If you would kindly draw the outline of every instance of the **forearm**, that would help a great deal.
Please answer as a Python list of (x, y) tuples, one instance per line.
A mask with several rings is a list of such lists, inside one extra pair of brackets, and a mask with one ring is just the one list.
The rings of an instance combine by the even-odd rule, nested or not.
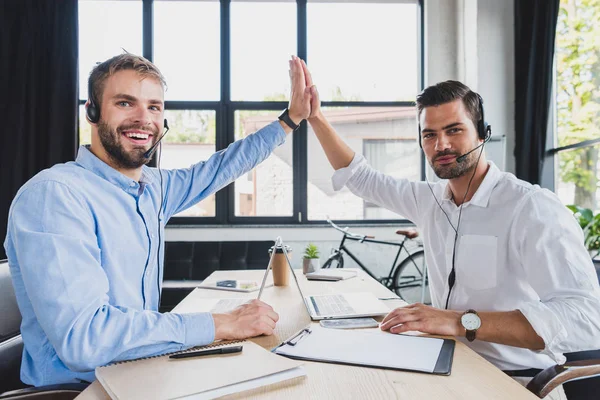
[[(477, 331), (476, 340), (484, 341), (535, 350), (542, 350), (545, 346), (543, 339), (537, 334), (529, 322), (519, 310), (504, 312), (478, 312), (482, 322), (481, 326)], [(466, 333), (464, 328), (460, 324), (460, 336), (464, 337)]]
[(347, 167), (351, 162), (354, 157), (354, 151), (346, 144), (327, 120), (319, 113), (318, 115), (309, 119), (309, 121), (330, 163), (335, 170)]

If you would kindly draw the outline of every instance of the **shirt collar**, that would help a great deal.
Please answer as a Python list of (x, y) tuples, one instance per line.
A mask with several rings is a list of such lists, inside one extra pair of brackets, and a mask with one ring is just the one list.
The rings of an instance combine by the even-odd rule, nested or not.
[[(487, 207), (493, 190), (500, 178), (501, 173), (497, 166), (492, 161), (488, 161), (489, 168), (482, 182), (472, 198), (468, 203), (482, 207)], [(443, 200), (452, 201), (452, 193), (447, 181), (446, 182), (443, 195)]]
[(84, 168), (90, 171), (126, 191), (129, 191), (133, 188), (138, 189), (140, 184), (145, 185), (153, 183), (153, 178), (147, 166), (142, 166), (142, 172), (139, 183), (121, 173), (105, 163), (101, 160), (89, 150), (89, 146), (83, 145), (79, 147), (76, 162)]

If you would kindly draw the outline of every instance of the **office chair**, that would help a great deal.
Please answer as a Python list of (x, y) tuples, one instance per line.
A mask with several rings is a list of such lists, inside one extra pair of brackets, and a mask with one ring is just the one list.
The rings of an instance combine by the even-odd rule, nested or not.
[(0, 259), (0, 400), (15, 400), (19, 399), (36, 400), (48, 399), (65, 400), (72, 400), (88, 385), (80, 384), (64, 384), (39, 387), (28, 387), (20, 381), (20, 372), (23, 344), (20, 332), (21, 315), (18, 308), (9, 270), (8, 262)]
[(562, 384), (568, 400), (585, 400), (598, 399), (600, 391), (600, 350), (566, 353), (567, 362), (562, 365), (557, 365), (547, 368), (536, 375), (527, 386), (530, 391), (539, 397), (543, 398), (558, 386)]

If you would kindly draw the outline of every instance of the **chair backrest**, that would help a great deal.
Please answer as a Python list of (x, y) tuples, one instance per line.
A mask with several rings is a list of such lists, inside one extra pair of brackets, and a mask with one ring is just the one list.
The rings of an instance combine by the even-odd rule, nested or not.
[(0, 393), (10, 390), (22, 388), (26, 386), (20, 381), (20, 370), (23, 345), (20, 334), (21, 315), (18, 308), (7, 260), (0, 260)]

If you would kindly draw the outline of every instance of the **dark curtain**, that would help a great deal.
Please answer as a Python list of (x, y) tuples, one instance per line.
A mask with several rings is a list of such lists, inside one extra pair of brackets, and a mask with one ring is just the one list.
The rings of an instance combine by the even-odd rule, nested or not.
[(553, 63), (556, 29), (560, 0), (515, 0), (515, 87), (515, 131), (516, 135), (515, 142), (516, 174), (518, 178), (534, 183), (540, 183), (545, 150), (550, 102), (553, 76)]
[[(0, 0), (0, 120), (2, 124), (0, 131), (0, 244), (5, 240), (9, 206), (19, 188), (30, 178), (40, 171), (57, 163), (73, 160), (76, 151), (78, 56), (78, 11), (77, 0), (48, 1), (44, 0)], [(6, 257), (4, 247), (0, 245), (0, 259)]]

